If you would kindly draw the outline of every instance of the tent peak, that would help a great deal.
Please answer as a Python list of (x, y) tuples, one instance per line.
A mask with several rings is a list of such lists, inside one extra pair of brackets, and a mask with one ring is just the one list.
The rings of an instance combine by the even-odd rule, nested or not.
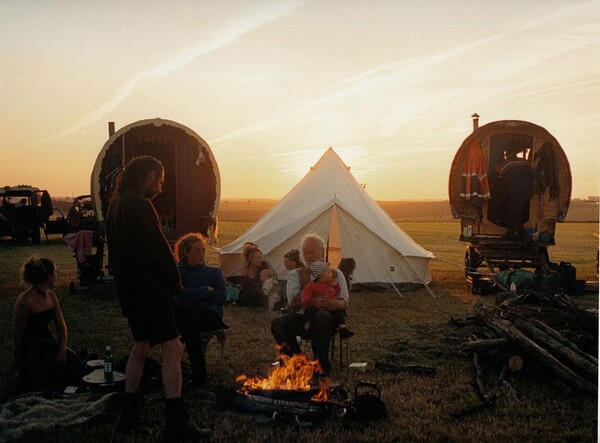
[(350, 171), (350, 166), (346, 165), (336, 151), (330, 146), (321, 156), (317, 162), (310, 168), (311, 171), (318, 167), (319, 164), (329, 161), (336, 161), (340, 163), (347, 171)]

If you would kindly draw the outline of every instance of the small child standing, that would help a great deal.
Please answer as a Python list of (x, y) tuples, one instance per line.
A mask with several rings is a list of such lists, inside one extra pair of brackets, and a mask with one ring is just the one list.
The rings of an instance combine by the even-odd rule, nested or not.
[(279, 293), (280, 287), (278, 280), (274, 278), (272, 273), (269, 268), (264, 268), (260, 273), (260, 279), (262, 283), (262, 290), (263, 294), (267, 299), (267, 306), (269, 310), (274, 310), (275, 305), (282, 299)]
[[(305, 331), (309, 331), (312, 318), (319, 309), (311, 305), (312, 298), (319, 296), (324, 296), (333, 300), (336, 300), (341, 291), (340, 285), (334, 274), (333, 270), (329, 264), (325, 262), (315, 262), (310, 265), (311, 273), (313, 280), (304, 287), (302, 294), (302, 305), (304, 308)], [(349, 338), (355, 334), (345, 324), (345, 309), (337, 309), (329, 311), (333, 316), (340, 333), (340, 338)]]

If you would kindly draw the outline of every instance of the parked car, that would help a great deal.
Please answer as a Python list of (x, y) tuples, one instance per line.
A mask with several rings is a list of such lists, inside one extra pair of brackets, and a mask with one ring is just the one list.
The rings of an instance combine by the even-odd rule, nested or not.
[(44, 228), (46, 236), (52, 234), (60, 234), (63, 236), (68, 233), (68, 229), (67, 220), (65, 216), (61, 210), (57, 208), (53, 208), (53, 212), (52, 214), (45, 223)]
[(0, 235), (11, 236), (16, 242), (24, 242), (30, 240), (34, 244), (40, 244), (40, 228), (45, 229), (46, 223), (53, 213), (52, 200), (47, 190), (42, 190), (36, 187), (22, 185), (12, 187), (8, 186), (0, 188), (0, 214), (2, 217), (2, 222), (0, 222)]
[(87, 194), (88, 195), (80, 195), (75, 198), (80, 201), (82, 213), (82, 217), (80, 223), (79, 230), (83, 230), (102, 231), (101, 227), (98, 222), (91, 195)]

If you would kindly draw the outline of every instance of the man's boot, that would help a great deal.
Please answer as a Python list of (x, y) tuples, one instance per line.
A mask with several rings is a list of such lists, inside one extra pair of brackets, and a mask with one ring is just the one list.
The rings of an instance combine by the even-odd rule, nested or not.
[(209, 440), (212, 432), (208, 429), (197, 428), (189, 418), (185, 410), (182, 396), (177, 398), (165, 399), (166, 413), (166, 424), (164, 430), (164, 441), (169, 443), (173, 442), (194, 441), (198, 441)]
[(156, 425), (159, 421), (154, 417), (143, 415), (143, 394), (140, 392), (129, 393), (125, 392), (123, 395), (122, 411), (118, 426), (120, 430), (125, 432), (137, 430), (145, 426), (151, 426)]
[(204, 349), (200, 349), (200, 353), (190, 356), (190, 363), (192, 372), (191, 376), (192, 382), (190, 388), (204, 388), (207, 382), (207, 374), (206, 361), (204, 353)]

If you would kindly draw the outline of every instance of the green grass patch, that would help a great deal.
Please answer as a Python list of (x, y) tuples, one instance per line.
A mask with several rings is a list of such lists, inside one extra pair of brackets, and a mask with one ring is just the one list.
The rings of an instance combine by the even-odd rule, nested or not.
[[(400, 222), (400, 226), (420, 244), (438, 257), (431, 262), (432, 282), (431, 287), (438, 297), (434, 299), (424, 289), (403, 293), (401, 297), (393, 293), (351, 293), (348, 324), (357, 333), (350, 341), (350, 361), (368, 362), (368, 373), (358, 375), (338, 370), (333, 377), (352, 388), (359, 378), (377, 382), (381, 387), (390, 415), (387, 421), (365, 426), (334, 420), (308, 429), (258, 424), (249, 418), (207, 404), (190, 396), (186, 400), (195, 421), (214, 430), (216, 441), (333, 441), (352, 442), (427, 441), (597, 441), (597, 400), (595, 396), (582, 395), (543, 377), (535, 377), (526, 370), (510, 379), (519, 394), (519, 402), (506, 395), (498, 400), (494, 407), (460, 420), (453, 420), (449, 414), (479, 403), (471, 383), (473, 372), (471, 360), (460, 356), (457, 351), (472, 329), (453, 327), (448, 320), (452, 314), (471, 313), (476, 300), (493, 303), (492, 298), (474, 296), (467, 292), (463, 261), (465, 244), (458, 242), (459, 228), (455, 222)], [(97, 285), (84, 293), (68, 294), (68, 285), (75, 273), (75, 261), (69, 248), (56, 236), (48, 244), (0, 249), (0, 374), (5, 374), (11, 364), (13, 336), (12, 309), (16, 297), (22, 290), (18, 281), (19, 268), (24, 259), (33, 254), (49, 257), (57, 263), (59, 271), (57, 290), (69, 329), (69, 346), (75, 349), (84, 346), (99, 353), (108, 344), (112, 345), (116, 361), (127, 355), (131, 346), (126, 320), (121, 316), (113, 285)], [(262, 310), (226, 306), (225, 318), (230, 327), (227, 338), (225, 362), (220, 360), (218, 344), (211, 342), (208, 352), (210, 383), (236, 387), (235, 375), (265, 373), (276, 356), (270, 331), (270, 321), (276, 314)], [(592, 235), (598, 224), (568, 223), (557, 226), (556, 245), (549, 250), (552, 261), (569, 261), (576, 266), (578, 279), (595, 280), (597, 241)], [(67, 442), (119, 440), (110, 424), (60, 431), (56, 439)], [(434, 377), (386, 372), (376, 369), (376, 362), (426, 365), (437, 369)], [(220, 227), (220, 245), (226, 245), (250, 227), (250, 222), (221, 222)], [(598, 308), (598, 294), (588, 294), (573, 299), (583, 307)], [(149, 435), (124, 441), (146, 441), (160, 439), (162, 430), (153, 427)], [(159, 402), (150, 405), (152, 411), (164, 420), (163, 405)], [(500, 370), (492, 365), (486, 380), (491, 386)], [(211, 249), (208, 261), (216, 265), (217, 252)], [(161, 359), (156, 348), (151, 356)]]

